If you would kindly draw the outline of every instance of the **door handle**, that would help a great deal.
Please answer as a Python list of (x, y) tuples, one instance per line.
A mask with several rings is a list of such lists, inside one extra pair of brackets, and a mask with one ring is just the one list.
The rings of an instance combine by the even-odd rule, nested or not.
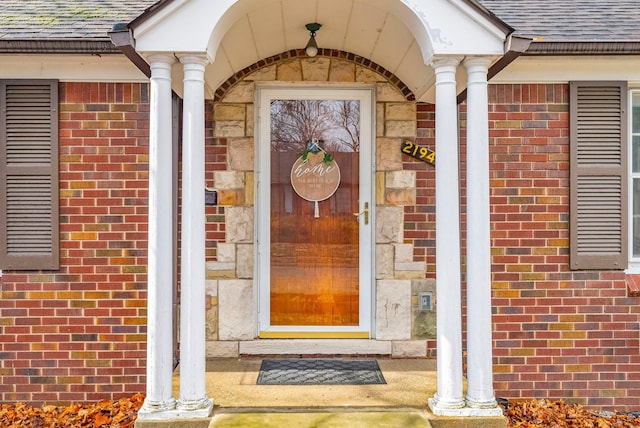
[(359, 216), (364, 215), (364, 224), (367, 225), (368, 225), (369, 221), (369, 204), (370, 203), (366, 202), (364, 204), (364, 210), (361, 211), (353, 214), (356, 218), (356, 220), (357, 220)]

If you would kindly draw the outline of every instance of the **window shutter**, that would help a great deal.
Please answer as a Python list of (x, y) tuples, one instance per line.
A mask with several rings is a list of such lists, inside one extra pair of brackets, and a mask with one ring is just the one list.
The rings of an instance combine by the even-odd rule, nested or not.
[(0, 197), (2, 201), (0, 213), (0, 268), (11, 270), (50, 270), (59, 268), (58, 185), (58, 82), (49, 80), (0, 80), (0, 105), (2, 113), (0, 120)]
[(572, 269), (625, 269), (628, 261), (627, 184), (627, 82), (570, 82), (570, 191), (571, 201), (570, 224), (570, 264)]

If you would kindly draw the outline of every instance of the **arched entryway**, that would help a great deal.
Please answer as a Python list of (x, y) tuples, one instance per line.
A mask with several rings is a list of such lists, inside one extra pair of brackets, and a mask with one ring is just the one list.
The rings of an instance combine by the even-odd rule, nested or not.
[[(433, 412), (445, 415), (463, 415), (498, 412), (492, 388), (491, 349), (488, 172), (487, 73), (490, 65), (502, 56), (509, 28), (488, 15), (471, 0), (438, 0), (425, 5), (402, 1), (355, 0), (329, 3), (316, 0), (290, 2), (249, 0), (213, 2), (196, 0), (162, 2), (129, 25), (135, 44), (136, 55), (150, 64), (151, 86), (150, 162), (148, 394), (141, 415), (207, 416), (213, 404), (206, 395), (203, 375), (205, 368), (205, 312), (202, 304), (206, 283), (204, 203), (204, 101), (243, 86), (227, 79), (236, 72), (250, 74), (252, 64), (262, 64), (274, 55), (302, 47), (309, 36), (303, 26), (310, 21), (324, 23), (317, 39), (324, 49), (333, 49), (373, 61), (392, 71), (418, 100), (436, 103), (436, 285), (439, 305), (437, 349), (438, 393), (428, 402)], [(170, 122), (172, 90), (184, 99), (183, 123), (182, 238), (181, 312), (181, 341), (181, 386), (177, 404), (171, 393), (171, 348), (166, 332), (170, 331), (170, 309), (160, 296), (168, 287), (164, 269), (175, 257), (164, 245), (172, 238), (166, 226), (171, 216), (171, 203), (162, 194), (163, 172), (172, 165)], [(467, 87), (467, 122), (473, 133), (468, 134), (467, 179), (467, 217), (471, 219), (467, 233), (468, 318), (475, 321), (468, 326), (468, 392), (464, 398), (462, 386), (461, 291), (458, 150), (457, 95), (463, 87)], [(254, 218), (261, 208), (243, 207), (225, 212), (244, 234), (235, 236), (233, 255), (237, 258), (239, 245), (255, 245)], [(236, 278), (228, 286), (248, 285), (252, 278)], [(256, 134), (243, 135), (246, 144), (254, 144)], [(390, 284), (383, 279), (376, 279), (376, 290)], [(224, 178), (243, 181), (237, 173)], [(245, 246), (243, 256), (255, 257)], [(258, 78), (245, 85), (250, 86), (263, 79)], [(257, 113), (244, 109), (245, 116)], [(176, 33), (175, 28), (190, 29)], [(295, 87), (295, 78), (288, 81)]]
[[(416, 139), (416, 106), (413, 95), (400, 80), (377, 64), (349, 53), (322, 49), (316, 57), (310, 58), (300, 50), (275, 56), (232, 77), (226, 91), (218, 91), (212, 106), (216, 120), (211, 152), (219, 150), (217, 144), (223, 142), (229, 156), (226, 168), (217, 171), (219, 164), (207, 164), (221, 204), (231, 212), (210, 229), (226, 231), (226, 237), (217, 244), (218, 260), (207, 264), (207, 278), (218, 279), (216, 298), (218, 306), (211, 309), (212, 334), (208, 335), (208, 349), (218, 349), (239, 340), (239, 354), (263, 354), (274, 351), (274, 347), (260, 351), (260, 342), (250, 343), (253, 338), (332, 338), (369, 340), (344, 340), (334, 354), (372, 353), (390, 355), (425, 356), (425, 336), (413, 337), (411, 330), (411, 289), (425, 290), (433, 280), (425, 280), (425, 262), (413, 262), (413, 243), (403, 241), (403, 207), (417, 205), (416, 171), (403, 171), (401, 147), (403, 139)], [(341, 178), (334, 196), (318, 202), (317, 218), (314, 202), (305, 200), (295, 192), (290, 181), (293, 162), (307, 149), (301, 145), (315, 136), (300, 137), (304, 132), (315, 133), (330, 156), (335, 156)], [(307, 115), (301, 118), (287, 117), (291, 121), (298, 120), (299, 127), (284, 134), (270, 125), (271, 108), (284, 106), (289, 105), (289, 113)], [(300, 319), (283, 320), (288, 314), (278, 314), (271, 325), (271, 277), (282, 284), (273, 299), (284, 298), (286, 308)], [(243, 306), (241, 301), (231, 304), (239, 295), (256, 296), (257, 306), (229, 311), (228, 307)], [(290, 159), (270, 173), (273, 150)], [(351, 282), (347, 296), (341, 289), (344, 272)], [(422, 338), (423, 354), (410, 354), (406, 346), (419, 347)], [(272, 260), (280, 272), (279, 277), (269, 274)], [(252, 217), (257, 220), (255, 225), (234, 220)], [(272, 102), (273, 94), (281, 94), (288, 101)], [(228, 270), (235, 272), (236, 281), (230, 286)], [(272, 133), (282, 141), (270, 143), (269, 138)], [(319, 259), (323, 251), (332, 256), (326, 260)], [(272, 254), (271, 234), (277, 235)], [(229, 297), (230, 290), (247, 290)], [(359, 237), (348, 238), (347, 234), (359, 231)], [(405, 346), (404, 350), (391, 349), (392, 340), (397, 347)], [(275, 117), (276, 126), (287, 126)], [(277, 219), (271, 220), (273, 212), (279, 212)], [(257, 246), (259, 258), (252, 259)], [(299, 265), (311, 263), (310, 270)], [(309, 348), (299, 353), (313, 354)], [(297, 296), (294, 282), (300, 285)], [(435, 312), (431, 318), (435, 330)], [(227, 255), (244, 254), (240, 258)]]

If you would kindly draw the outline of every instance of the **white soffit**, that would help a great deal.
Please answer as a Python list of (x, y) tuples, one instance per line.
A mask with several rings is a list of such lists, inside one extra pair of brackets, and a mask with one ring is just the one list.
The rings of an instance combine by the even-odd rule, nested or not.
[(551, 56), (539, 57), (528, 57), (524, 56), (517, 59), (491, 79), (491, 83), (564, 83), (577, 80), (622, 80), (637, 84), (640, 83), (640, 58), (636, 56), (571, 56), (555, 57)]
[(148, 83), (148, 77), (143, 73), (128, 59), (121, 55), (81, 55), (71, 54), (67, 55), (55, 54), (15, 54), (2, 56), (2, 65), (0, 69), (0, 78), (13, 79), (17, 76), (26, 79), (55, 79), (68, 82), (133, 82)]

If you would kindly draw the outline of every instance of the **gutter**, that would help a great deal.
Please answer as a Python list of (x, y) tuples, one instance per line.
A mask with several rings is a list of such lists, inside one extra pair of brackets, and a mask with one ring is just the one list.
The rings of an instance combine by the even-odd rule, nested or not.
[[(521, 56), (557, 56), (561, 55), (565, 56), (606, 55), (640, 55), (640, 41), (613, 41), (605, 42), (595, 41), (573, 42), (560, 42), (537, 40), (524, 37), (510, 35), (505, 42), (505, 49), (506, 53), (495, 63), (489, 68), (487, 78), (490, 80), (517, 58)], [(466, 87), (457, 97), (458, 105), (466, 100)]]
[(52, 39), (45, 40), (21, 39), (4, 40), (0, 39), (0, 53), (9, 54), (23, 53), (36, 54), (60, 53), (73, 54), (119, 54), (120, 50), (116, 49), (112, 43), (106, 40), (102, 41), (73, 40), (65, 39), (58, 40)]
[[(496, 75), (516, 59), (528, 52), (532, 42), (532, 39), (511, 35), (510, 34), (505, 42), (505, 54), (492, 65), (490, 67), (487, 74), (487, 80), (489, 81)], [(457, 97), (457, 103), (460, 104), (466, 100), (467, 94), (467, 89), (465, 88)]]
[(144, 74), (148, 77), (152, 76), (149, 64), (135, 51), (133, 38), (130, 30), (126, 24), (116, 24), (108, 33), (110, 40), (63, 39), (49, 39), (45, 40), (27, 39), (14, 39), (8, 40), (0, 39), (0, 54), (88, 54), (92, 55), (123, 54)]
[(149, 78), (151, 77), (151, 72), (150, 65), (135, 51), (134, 44), (134, 40), (128, 24), (121, 23), (113, 26), (112, 30), (107, 33), (111, 39), (112, 44), (121, 52), (141, 71)]
[(175, 0), (159, 0), (150, 6), (140, 15), (128, 23), (123, 23), (115, 24), (112, 29), (108, 34), (113, 44), (143, 72), (149, 79), (151, 76), (150, 65), (146, 62), (144, 58), (137, 53), (135, 49), (135, 43), (132, 32), (132, 29), (140, 23), (150, 18)]
[(640, 54), (640, 41), (609, 41), (605, 42), (601, 41), (565, 42), (534, 40), (526, 50), (525, 55), (636, 55)]
[(495, 63), (489, 68), (487, 78), (490, 80), (517, 58), (528, 52), (532, 42), (531, 39), (519, 36), (510, 35), (505, 42), (505, 54)]

